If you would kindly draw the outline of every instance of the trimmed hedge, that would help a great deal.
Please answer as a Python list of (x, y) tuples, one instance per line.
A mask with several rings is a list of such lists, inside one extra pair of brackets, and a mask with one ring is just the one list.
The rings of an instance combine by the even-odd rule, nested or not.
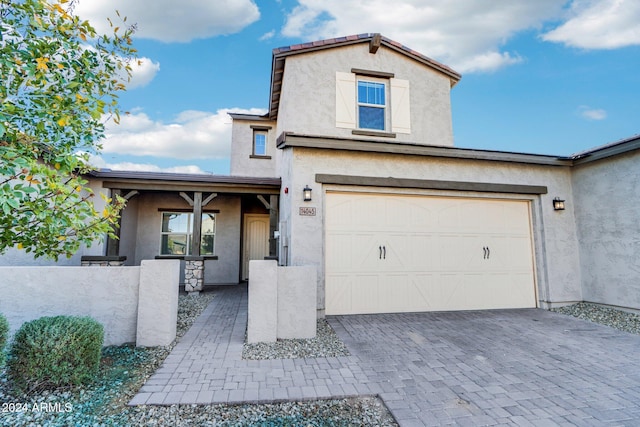
[(5, 354), (4, 350), (8, 339), (9, 327), (8, 322), (4, 316), (0, 312), (0, 367), (4, 366), (5, 358)]
[(14, 337), (10, 350), (7, 364), (9, 377), (18, 391), (26, 393), (33, 391), (85, 384), (93, 380), (98, 371), (104, 334), (104, 329), (102, 325), (90, 317), (56, 316), (54, 317), (43, 317), (23, 324)]

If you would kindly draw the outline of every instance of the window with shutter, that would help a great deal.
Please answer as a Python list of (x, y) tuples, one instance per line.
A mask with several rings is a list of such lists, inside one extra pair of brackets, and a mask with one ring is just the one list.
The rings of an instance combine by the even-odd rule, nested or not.
[(393, 78), (391, 73), (361, 71), (363, 74), (336, 72), (336, 127), (367, 131), (375, 131), (411, 134), (409, 81), (407, 80)]

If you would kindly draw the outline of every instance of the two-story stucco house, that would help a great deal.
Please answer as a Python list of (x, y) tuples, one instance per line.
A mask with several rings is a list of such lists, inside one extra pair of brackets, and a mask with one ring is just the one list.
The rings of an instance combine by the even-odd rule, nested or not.
[(640, 222), (637, 215), (640, 199), (640, 136), (567, 157), (454, 148), (450, 92), (461, 76), (453, 70), (379, 34), (364, 34), (274, 49), (268, 114), (261, 116), (233, 114), (231, 176), (211, 176), (100, 171), (91, 176), (96, 187), (118, 192), (130, 199), (121, 219), (120, 239), (85, 254), (135, 264), (147, 258), (184, 258), (188, 291), (200, 285), (190, 285), (191, 269), (204, 265), (204, 284), (232, 284), (248, 278), (248, 260), (271, 257), (283, 265), (314, 265), (317, 270), (318, 314), (339, 314), (535, 307), (549, 307), (583, 300), (640, 309)]
[[(534, 307), (585, 300), (640, 308), (640, 292), (631, 292), (637, 281), (640, 230), (637, 219), (640, 139), (634, 138), (569, 158), (453, 148), (450, 90), (461, 77), (455, 71), (380, 35), (367, 34), (274, 49), (269, 110), (265, 117), (234, 115), (232, 175), (258, 174), (281, 178), (278, 254), (281, 265), (315, 265), (318, 270), (318, 311), (330, 314)], [(554, 198), (564, 199), (564, 210), (554, 210)], [(309, 201), (302, 195), (305, 188), (312, 189)], [(615, 268), (616, 283), (608, 279)], [(621, 208), (631, 216), (618, 215)]]

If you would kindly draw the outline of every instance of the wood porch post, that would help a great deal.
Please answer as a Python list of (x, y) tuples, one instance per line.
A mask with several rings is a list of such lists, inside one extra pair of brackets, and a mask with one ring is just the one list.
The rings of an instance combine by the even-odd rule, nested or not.
[[(119, 249), (120, 237), (122, 221), (122, 210), (118, 219), (117, 223), (114, 228), (114, 234), (118, 237), (116, 238), (108, 237), (106, 244), (106, 256), (119, 256)], [(121, 189), (111, 189), (111, 204), (115, 204), (117, 196), (121, 195)]]
[(200, 247), (201, 243), (202, 214), (202, 192), (194, 192), (193, 205), (193, 230), (191, 246), (191, 256), (198, 257), (201, 255)]

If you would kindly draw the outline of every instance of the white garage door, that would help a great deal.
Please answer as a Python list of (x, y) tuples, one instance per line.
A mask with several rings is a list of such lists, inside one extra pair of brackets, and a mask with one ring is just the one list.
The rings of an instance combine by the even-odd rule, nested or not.
[(348, 314), (536, 307), (536, 301), (529, 206), (529, 201), (444, 197), (437, 197), (328, 192), (326, 199), (325, 305), (327, 314)]

